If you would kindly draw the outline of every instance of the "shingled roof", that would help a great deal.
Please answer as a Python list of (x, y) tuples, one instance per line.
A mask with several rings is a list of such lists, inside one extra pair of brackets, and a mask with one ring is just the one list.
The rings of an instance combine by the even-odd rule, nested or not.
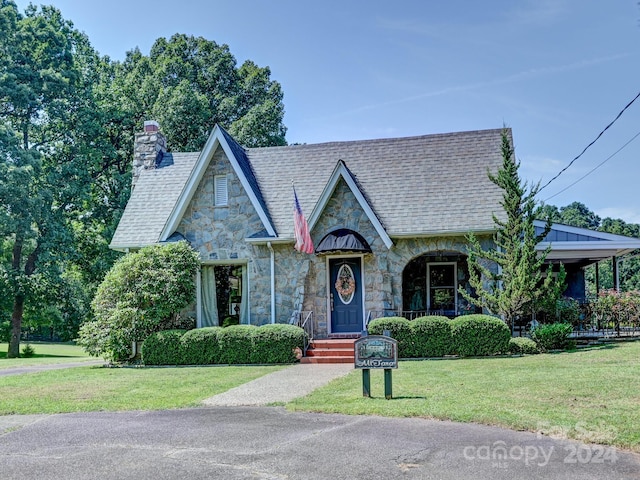
[(199, 156), (198, 152), (193, 153), (165, 153), (160, 168), (151, 169), (142, 171), (121, 218), (111, 243), (111, 248), (121, 250), (154, 244), (159, 242), (161, 233), (182, 192)]
[(495, 173), (502, 163), (500, 129), (412, 137), (247, 149), (247, 155), (252, 164), (276, 229), (283, 236), (293, 238), (292, 206), (290, 182), (294, 180), (303, 212), (307, 215), (313, 210), (338, 161), (343, 160), (391, 237), (434, 235), (475, 231), (493, 231), (495, 227), (491, 213), (503, 216), (501, 205), (502, 191), (487, 179), (487, 170)]
[[(404, 237), (489, 232), (495, 229), (492, 213), (502, 217), (501, 190), (487, 179), (487, 171), (496, 172), (502, 163), (501, 150), (501, 129), (463, 132), (399, 138), (243, 149), (219, 126), (212, 134), (202, 153), (173, 154), (173, 165), (142, 172), (112, 241), (112, 248), (136, 247), (159, 242), (173, 233), (169, 231), (180, 213), (175, 206), (193, 194), (185, 190), (194, 189), (194, 172), (202, 170), (201, 162), (208, 162), (213, 154), (211, 145), (220, 147), (235, 157), (236, 173), (243, 178), (255, 199), (255, 207), (263, 211), (265, 230), (276, 232), (279, 239), (293, 239), (293, 223), (291, 181), (294, 181), (302, 209), (307, 216), (313, 211), (339, 161), (343, 162), (390, 238)], [(257, 233), (247, 232), (248, 237)]]

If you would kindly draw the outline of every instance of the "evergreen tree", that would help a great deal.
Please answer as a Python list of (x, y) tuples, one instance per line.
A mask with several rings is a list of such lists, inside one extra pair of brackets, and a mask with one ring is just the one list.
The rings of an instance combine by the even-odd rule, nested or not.
[(518, 174), (519, 165), (511, 145), (509, 132), (506, 128), (502, 133), (502, 143), (501, 147), (503, 162), (495, 175), (488, 172), (489, 180), (503, 190), (503, 198), (501, 202), (505, 216), (492, 215), (497, 228), (493, 247), (485, 250), (476, 236), (472, 233), (467, 236), (468, 246), (469, 281), (475, 292), (475, 297), (462, 288), (458, 291), (469, 302), (503, 318), (511, 327), (519, 316), (532, 312), (536, 305), (550, 301), (550, 297), (558, 297), (562, 291), (565, 277), (563, 267), (557, 278), (553, 278), (550, 266), (545, 277), (542, 273), (548, 251), (539, 252), (535, 246), (550, 232), (551, 222), (547, 221), (545, 229), (536, 236), (534, 222), (538, 213), (538, 207), (535, 198), (540, 185), (535, 185), (528, 189), (528, 184), (522, 182)]

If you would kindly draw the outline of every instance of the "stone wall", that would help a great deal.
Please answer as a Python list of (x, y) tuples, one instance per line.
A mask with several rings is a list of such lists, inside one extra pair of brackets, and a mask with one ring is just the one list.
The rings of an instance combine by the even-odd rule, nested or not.
[[(268, 323), (270, 319), (270, 252), (265, 245), (258, 246), (247, 243), (245, 238), (264, 230), (264, 226), (236, 174), (222, 149), (218, 147), (177, 229), (200, 254), (203, 263), (246, 263), (250, 292), (250, 302), (249, 306), (251, 322), (257, 324)], [(215, 175), (227, 175), (228, 204), (224, 206), (214, 206), (214, 179)]]
[[(266, 245), (253, 245), (246, 242), (246, 238), (264, 229), (259, 217), (222, 149), (218, 148), (178, 228), (200, 255), (204, 263), (243, 263), (247, 264), (251, 323), (256, 324), (269, 323), (271, 318), (270, 250)], [(365, 281), (365, 316), (367, 311), (402, 310), (402, 271), (411, 260), (425, 253), (443, 251), (466, 253), (465, 237), (434, 237), (415, 239), (394, 239), (394, 245), (388, 249), (347, 184), (341, 179), (311, 234), (315, 245), (328, 233), (339, 228), (345, 228), (358, 232), (370, 245), (372, 253), (363, 255), (363, 273)], [(292, 244), (273, 244), (275, 263), (275, 291), (276, 323), (289, 323), (296, 311), (313, 311), (316, 331), (320, 338), (328, 334), (327, 295), (327, 257), (323, 255), (310, 255), (296, 252)], [(227, 175), (229, 198), (228, 206), (214, 207), (213, 180), (215, 175)], [(491, 239), (487, 237), (481, 240), (486, 244)]]

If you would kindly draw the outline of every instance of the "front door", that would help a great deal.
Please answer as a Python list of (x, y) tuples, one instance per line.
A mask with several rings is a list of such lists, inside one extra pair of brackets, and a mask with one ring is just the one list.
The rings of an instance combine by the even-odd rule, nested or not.
[(361, 258), (329, 259), (330, 283), (331, 333), (360, 333), (363, 328), (363, 290), (361, 270)]

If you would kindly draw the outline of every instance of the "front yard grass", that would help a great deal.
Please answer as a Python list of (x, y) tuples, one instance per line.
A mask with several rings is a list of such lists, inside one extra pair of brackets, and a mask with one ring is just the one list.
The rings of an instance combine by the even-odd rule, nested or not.
[(419, 417), (494, 425), (519, 430), (526, 430), (593, 443), (608, 444), (640, 452), (640, 342), (610, 345), (572, 352), (509, 358), (479, 358), (437, 361), (403, 361), (393, 373), (393, 400), (384, 399), (383, 370), (371, 371), (372, 398), (362, 397), (362, 375), (358, 370), (305, 397), (287, 404), (289, 410), (350, 414), (367, 414), (401, 417)]
[(4, 343), (0, 342), (0, 369), (23, 366), (73, 362), (78, 362), (97, 359), (91, 357), (80, 347), (71, 342), (63, 343), (37, 342), (39, 341), (29, 342), (22, 341), (20, 345), (20, 352), (28, 344), (35, 349), (35, 356), (28, 358), (7, 359), (8, 343)]
[[(383, 371), (371, 371), (372, 398), (362, 398), (362, 376), (360, 371), (354, 371), (305, 397), (286, 404), (289, 410), (405, 417), (416, 417), (478, 423), (531, 431), (593, 443), (612, 445), (640, 452), (640, 342), (606, 345), (572, 352), (518, 357), (415, 361), (403, 361), (393, 373), (393, 400), (384, 400)], [(203, 399), (285, 367), (281, 366), (149, 368), (108, 368), (88, 366), (15, 376), (0, 377), (0, 415), (99, 411), (171, 409), (198, 406)]]
[(0, 377), (0, 415), (19, 414), (61, 413), (85, 411), (158, 410), (199, 406), (202, 400), (282, 368), (282, 366), (206, 367), (131, 368), (111, 368), (84, 366), (74, 368), (22, 375)]

